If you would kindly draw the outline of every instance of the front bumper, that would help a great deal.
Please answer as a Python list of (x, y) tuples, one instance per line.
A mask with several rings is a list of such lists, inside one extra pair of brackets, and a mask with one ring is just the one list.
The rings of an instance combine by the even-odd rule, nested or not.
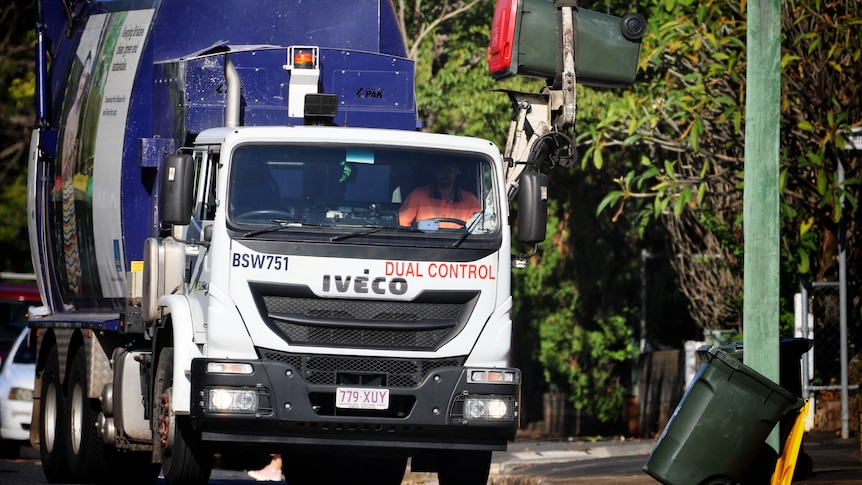
[(2, 409), (0, 409), (0, 439), (6, 440), (23, 441), (29, 440), (30, 436), (30, 432), (32, 408), (32, 401), (6, 400), (2, 405)]
[[(505, 374), (507, 382), (476, 382), (473, 377), (479, 370), (462, 367), (463, 359), (420, 361), (408, 359), (384, 359), (292, 354), (263, 351), (261, 360), (241, 361), (202, 358), (193, 360), (191, 368), (191, 415), (194, 428), (209, 442), (242, 442), (310, 446), (433, 449), (505, 450), (508, 441), (513, 440), (517, 429), (519, 409), (520, 373), (517, 369), (492, 369), (495, 375)], [(374, 390), (389, 389), (389, 405), (385, 410), (336, 408), (336, 390), (344, 387)], [(208, 410), (209, 391), (216, 389), (254, 390), (258, 404), (254, 410), (223, 412)], [(483, 418), (475, 420), (465, 406), (466, 401), (489, 399), (508, 406), (508, 412), (500, 419)], [(243, 363), (243, 373), (207, 372), (209, 363)]]

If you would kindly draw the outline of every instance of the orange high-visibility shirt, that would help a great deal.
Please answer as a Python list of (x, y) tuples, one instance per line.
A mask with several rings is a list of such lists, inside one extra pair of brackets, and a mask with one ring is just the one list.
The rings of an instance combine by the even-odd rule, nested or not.
[[(440, 197), (432, 184), (414, 189), (403, 202), (399, 212), (399, 221), (402, 226), (409, 226), (420, 220), (442, 217), (458, 219), (467, 222), (474, 213), (482, 211), (479, 199), (467, 190), (456, 189), (456, 195), (452, 202), (448, 202)], [(461, 226), (451, 223), (441, 223), (440, 227), (447, 228), (456, 228)]]

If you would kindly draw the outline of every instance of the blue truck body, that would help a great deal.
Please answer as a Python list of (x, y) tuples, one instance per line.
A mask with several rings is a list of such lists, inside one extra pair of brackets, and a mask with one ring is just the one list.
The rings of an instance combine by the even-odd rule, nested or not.
[[(80, 309), (119, 311), (125, 306), (125, 275), (132, 261), (141, 260), (144, 240), (159, 234), (157, 171), (165, 155), (173, 152), (204, 129), (225, 124), (224, 54), (230, 52), (243, 84), (242, 125), (251, 126), (303, 124), (303, 117), (288, 117), (286, 46), (320, 46), (320, 91), (338, 95), (340, 103), (335, 125), (415, 130), (417, 122), (413, 90), (413, 63), (407, 58), (390, 2), (373, 0), (351, 2), (349, 7), (338, 1), (288, 2), (274, 0), (256, 1), (253, 8), (241, 0), (223, 2), (154, 0), (82, 2), (73, 4), (75, 19), (67, 23), (63, 1), (42, 1), (44, 41), (51, 67), (37, 96), (43, 109), (40, 150), (51, 165), (38, 167), (54, 184), (35, 185), (35, 196), (40, 203), (34, 210), (42, 232), (30, 238), (41, 250), (35, 262), (41, 273), (47, 302), (54, 313), (62, 313), (65, 304)], [(64, 177), (77, 191), (73, 208), (52, 207), (61, 200)], [(93, 224), (107, 228), (114, 236), (108, 243), (96, 244)], [(95, 150), (100, 130), (117, 145), (102, 153)], [(102, 177), (92, 172), (109, 165), (113, 168)], [(73, 144), (71, 134), (80, 123), (82, 130)], [(69, 168), (64, 171), (63, 160), (72, 157)], [(135, 11), (136, 20), (128, 21), (129, 11)], [(66, 225), (62, 232), (50, 228)]]

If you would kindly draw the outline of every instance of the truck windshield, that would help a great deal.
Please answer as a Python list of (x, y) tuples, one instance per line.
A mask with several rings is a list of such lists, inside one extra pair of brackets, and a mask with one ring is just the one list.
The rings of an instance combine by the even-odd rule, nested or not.
[(363, 231), (355, 234), (377, 233), (366, 229), (405, 229), (424, 232), (454, 232), (476, 234), (488, 234), (497, 232), (497, 203), (492, 164), (482, 156), (450, 152), (395, 149), (372, 147), (351, 148), (268, 144), (249, 144), (237, 148), (232, 156), (228, 193), (228, 217), (235, 225), (248, 226), (250, 231), (262, 231), (262, 226), (343, 228)]

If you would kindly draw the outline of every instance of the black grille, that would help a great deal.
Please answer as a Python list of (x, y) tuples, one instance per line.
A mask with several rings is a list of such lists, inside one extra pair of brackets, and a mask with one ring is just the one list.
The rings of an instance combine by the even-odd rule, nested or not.
[(418, 386), (428, 374), (439, 368), (463, 365), (464, 358), (455, 358), (431, 360), (427, 359), (394, 359), (335, 356), (303, 355), (293, 354), (267, 349), (259, 349), (262, 359), (287, 363), (297, 368), (305, 380), (312, 384), (329, 385), (338, 385), (343, 383), (339, 381), (339, 375), (346, 374), (373, 375), (380, 375), (385, 376), (385, 386), (396, 388), (408, 388)]
[(303, 315), (307, 317), (327, 319), (390, 322), (454, 321), (458, 318), (462, 310), (463, 304), (459, 303), (428, 303), (363, 300), (328, 299), (276, 296), (264, 296), (263, 300), (269, 314)]
[(261, 312), (269, 326), (291, 344), (317, 346), (411, 350), (436, 350), (456, 335), (466, 323), (478, 297), (478, 292), (426, 292), (414, 301), (394, 301), (328, 298), (317, 297), (305, 287), (264, 285), (252, 285), (252, 290)]
[(300, 344), (325, 345), (339, 347), (355, 346), (359, 347), (433, 349), (451, 329), (446, 328), (429, 331), (390, 330), (382, 329), (378, 330), (346, 328), (322, 328), (277, 320), (273, 320), (273, 323), (289, 342)]

